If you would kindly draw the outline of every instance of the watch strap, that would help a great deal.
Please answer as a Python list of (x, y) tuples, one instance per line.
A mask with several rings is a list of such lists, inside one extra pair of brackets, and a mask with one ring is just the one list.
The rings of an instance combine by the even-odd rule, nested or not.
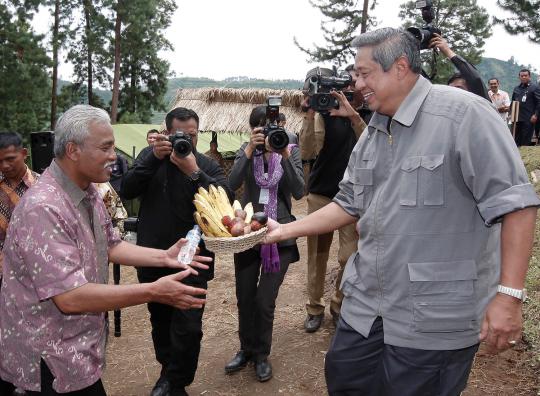
[(511, 296), (518, 299), (522, 301), (525, 301), (526, 295), (526, 290), (524, 289), (516, 289), (505, 286), (499, 284), (497, 288), (497, 292)]

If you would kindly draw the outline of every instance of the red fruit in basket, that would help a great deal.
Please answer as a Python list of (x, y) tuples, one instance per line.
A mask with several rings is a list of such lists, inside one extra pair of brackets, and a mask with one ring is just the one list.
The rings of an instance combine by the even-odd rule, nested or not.
[(245, 211), (241, 209), (236, 209), (234, 212), (235, 217), (239, 217), (245, 220), (247, 215), (246, 211)]
[(232, 221), (231, 217), (227, 215), (224, 215), (221, 220), (223, 225), (227, 227), (228, 230), (230, 226), (232, 222)]
[(252, 219), (250, 225), (252, 231), (258, 231), (260, 229), (264, 227), (265, 226), (258, 221)]
[(268, 218), (267, 214), (263, 212), (255, 212), (252, 217), (252, 221), (254, 220), (258, 222), (263, 226), (267, 224)]
[(241, 222), (238, 222), (234, 223), (231, 227), (230, 232), (233, 237), (244, 235), (244, 231), (245, 223)]

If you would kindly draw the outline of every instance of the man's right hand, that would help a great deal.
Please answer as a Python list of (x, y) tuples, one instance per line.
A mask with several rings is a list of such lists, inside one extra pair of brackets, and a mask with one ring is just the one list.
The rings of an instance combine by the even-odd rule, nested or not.
[(180, 281), (193, 273), (193, 269), (186, 269), (186, 270), (167, 276), (161, 278), (154, 282), (153, 281), (152, 288), (153, 294), (152, 301), (173, 306), (174, 307), (180, 309), (202, 308), (206, 301), (204, 298), (198, 298), (194, 296), (202, 296), (206, 295), (206, 289), (198, 288), (182, 284)]
[(154, 143), (153, 148), (153, 152), (155, 157), (161, 160), (162, 160), (168, 156), (172, 153), (172, 145), (167, 136), (163, 135), (158, 135)]

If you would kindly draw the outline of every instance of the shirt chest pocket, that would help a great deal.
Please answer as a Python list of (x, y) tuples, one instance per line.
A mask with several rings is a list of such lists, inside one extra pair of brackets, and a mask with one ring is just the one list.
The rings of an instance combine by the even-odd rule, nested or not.
[(355, 167), (354, 172), (353, 186), (354, 194), (354, 203), (356, 207), (362, 210), (369, 204), (368, 194), (373, 184), (373, 169), (365, 168)]
[(401, 168), (400, 193), (400, 205), (407, 207), (415, 207), (420, 205), (427, 206), (444, 206), (444, 181), (443, 172), (444, 154), (431, 155), (407, 157), (403, 162)]

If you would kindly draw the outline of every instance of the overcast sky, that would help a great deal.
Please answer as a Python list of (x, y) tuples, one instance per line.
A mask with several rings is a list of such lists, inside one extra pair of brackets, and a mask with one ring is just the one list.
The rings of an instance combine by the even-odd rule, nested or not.
[[(163, 56), (168, 59), (176, 76), (206, 77), (218, 79), (234, 76), (244, 76), (271, 79), (303, 79), (306, 71), (316, 65), (307, 62), (307, 56), (292, 43), (295, 36), (304, 47), (313, 48), (313, 43), (324, 44), (320, 27), (322, 16), (319, 10), (311, 6), (308, 0), (274, 0), (270, 1), (252, 0), (177, 0), (178, 8), (166, 33), (167, 38), (172, 42), (175, 48), (174, 52), (164, 52)], [(486, 41), (484, 56), (507, 60), (512, 56), (520, 63), (540, 69), (540, 45), (531, 43), (525, 36), (510, 36), (500, 27), (495, 27), (491, 38)], [(401, 23), (398, 17), (399, 6), (404, 0), (380, 0), (375, 12), (379, 22), (379, 27), (391, 26), (398, 27)], [(35, 28), (40, 32), (50, 31), (48, 17), (42, 12), (36, 19)], [(501, 15), (502, 11), (495, 5), (495, 0), (478, 0), (479, 4), (485, 7), (491, 15)], [(63, 79), (69, 79), (71, 71), (70, 66), (62, 66), (60, 74)]]

